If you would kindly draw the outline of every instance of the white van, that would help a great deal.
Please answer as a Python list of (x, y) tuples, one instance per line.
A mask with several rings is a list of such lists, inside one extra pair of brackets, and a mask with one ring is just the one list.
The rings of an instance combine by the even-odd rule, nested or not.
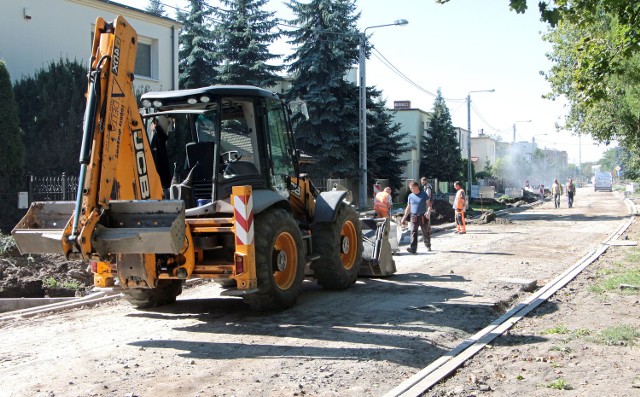
[(611, 172), (599, 172), (595, 174), (594, 181), (594, 191), (607, 191), (612, 192), (613, 177)]

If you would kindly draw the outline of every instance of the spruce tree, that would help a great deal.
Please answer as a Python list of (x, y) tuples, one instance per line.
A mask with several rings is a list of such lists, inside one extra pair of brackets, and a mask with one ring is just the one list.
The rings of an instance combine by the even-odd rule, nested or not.
[(165, 13), (164, 5), (162, 4), (160, 0), (149, 0), (149, 3), (145, 9), (145, 11), (153, 15), (161, 17), (166, 16)]
[(403, 185), (401, 176), (407, 161), (400, 160), (400, 156), (408, 150), (408, 146), (405, 142), (406, 134), (400, 132), (401, 125), (393, 122), (393, 113), (386, 108), (381, 91), (369, 88), (368, 100), (367, 131), (367, 152), (368, 186), (372, 186), (375, 179), (389, 179), (391, 188), (398, 189)]
[(226, 9), (219, 8), (214, 12), (220, 21), (216, 27), (216, 37), (218, 45), (218, 52), (222, 59), (218, 69), (217, 81), (222, 84), (247, 84), (266, 88), (274, 86), (280, 79), (276, 73), (281, 70), (283, 66), (270, 65), (268, 62), (279, 57), (269, 52), (269, 45), (280, 37), (280, 32), (276, 30), (278, 23), (273, 13), (262, 10), (268, 0), (221, 0)]
[(439, 89), (435, 100), (431, 119), (425, 135), (421, 142), (421, 158), (419, 170), (421, 175), (430, 178), (436, 178), (442, 181), (446, 181), (453, 182), (461, 177), (463, 169), (462, 167), (463, 163), (460, 151), (459, 143), (456, 138), (456, 134), (452, 122), (450, 112)]
[(189, 10), (185, 12), (178, 11), (178, 21), (183, 24), (179, 40), (179, 84), (181, 88), (196, 88), (211, 85), (215, 80), (215, 71), (217, 56), (215, 49), (215, 43), (212, 31), (210, 18), (213, 10), (204, 0), (189, 0)]
[(310, 171), (314, 178), (358, 178), (358, 116), (357, 87), (352, 83), (345, 81), (344, 76), (358, 58), (358, 46), (359, 38), (356, 25), (359, 15), (356, 11), (355, 1), (349, 0), (312, 0), (307, 3), (295, 0), (291, 0), (287, 5), (293, 12), (295, 16), (291, 24), (299, 27), (288, 33), (290, 44), (294, 45), (296, 51), (285, 61), (290, 62), (288, 71), (294, 78), (291, 89), (288, 94), (290, 99), (299, 98), (307, 102), (310, 120), (299, 120), (296, 126), (296, 146), (318, 159)]

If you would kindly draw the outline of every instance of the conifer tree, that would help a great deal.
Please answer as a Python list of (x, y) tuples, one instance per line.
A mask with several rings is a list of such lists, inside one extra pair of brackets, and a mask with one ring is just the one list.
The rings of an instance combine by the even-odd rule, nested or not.
[(189, 9), (186, 13), (179, 10), (177, 20), (183, 24), (179, 40), (179, 84), (181, 88), (196, 88), (211, 85), (215, 80), (215, 69), (217, 62), (217, 55), (215, 49), (215, 43), (211, 27), (210, 17), (214, 10), (204, 0), (189, 0)]
[(381, 91), (369, 88), (368, 100), (367, 133), (367, 154), (368, 186), (372, 186), (375, 179), (389, 179), (391, 188), (398, 189), (402, 186), (401, 176), (406, 165), (405, 161), (401, 160), (400, 156), (408, 150), (408, 146), (405, 142), (406, 134), (400, 132), (401, 125), (393, 122), (393, 113), (386, 108)]
[(221, 0), (226, 9), (219, 8), (214, 12), (220, 21), (216, 27), (216, 36), (219, 54), (222, 59), (218, 69), (217, 81), (222, 84), (247, 84), (266, 88), (274, 86), (280, 79), (276, 73), (281, 70), (282, 66), (272, 65), (268, 62), (279, 57), (269, 52), (269, 45), (280, 37), (280, 32), (276, 30), (278, 23), (274, 16), (274, 12), (269, 12), (262, 10), (268, 0)]
[(453, 126), (450, 113), (440, 90), (438, 90), (435, 100), (431, 119), (425, 135), (422, 139), (421, 144), (421, 158), (419, 170), (421, 175), (430, 178), (436, 178), (442, 181), (453, 181), (459, 179), (462, 174), (462, 161), (459, 144), (456, 138), (455, 129)]
[(288, 72), (295, 77), (288, 95), (290, 99), (300, 98), (306, 102), (309, 110), (310, 120), (299, 120), (296, 126), (296, 141), (297, 147), (315, 157), (318, 161), (310, 171), (313, 177), (353, 178), (358, 176), (358, 145), (359, 141), (357, 107), (357, 87), (352, 83), (345, 81), (344, 76), (358, 58), (358, 46), (359, 38), (356, 25), (359, 15), (356, 11), (355, 1), (349, 0), (312, 0), (306, 3), (296, 0), (292, 0), (286, 5), (294, 12), (294, 18), (291, 24), (299, 27), (288, 33), (290, 44), (294, 45), (296, 51), (285, 61), (290, 62)]
[(149, 2), (146, 8), (145, 7), (145, 11), (156, 16), (163, 17), (161, 16), (166, 16), (165, 10), (163, 5), (160, 0), (149, 0)]

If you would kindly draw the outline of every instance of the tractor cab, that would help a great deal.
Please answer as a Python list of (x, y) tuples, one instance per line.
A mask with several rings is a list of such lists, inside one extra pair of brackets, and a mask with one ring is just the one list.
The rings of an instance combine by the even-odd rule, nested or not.
[(168, 166), (173, 161), (173, 178), (163, 177), (163, 187), (168, 198), (185, 200), (187, 209), (212, 204), (218, 213), (231, 211), (228, 204), (233, 186), (250, 185), (255, 190), (269, 190), (277, 192), (282, 199), (288, 200), (290, 192), (290, 181), (298, 175), (297, 162), (287, 109), (282, 102), (274, 93), (251, 86), (212, 86), (198, 89), (147, 93), (141, 97), (144, 108), (143, 114), (156, 164), (160, 174), (170, 174)]

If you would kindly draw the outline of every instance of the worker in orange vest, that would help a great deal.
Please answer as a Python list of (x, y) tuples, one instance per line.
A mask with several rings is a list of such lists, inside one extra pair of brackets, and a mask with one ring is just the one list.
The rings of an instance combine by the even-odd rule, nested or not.
[(376, 194), (374, 201), (374, 208), (377, 217), (385, 218), (389, 217), (389, 211), (392, 205), (391, 188), (387, 186), (384, 190)]
[(466, 206), (466, 196), (461, 184), (458, 180), (454, 182), (454, 187), (457, 192), (456, 193), (455, 199), (453, 204), (453, 208), (455, 212), (456, 229), (457, 229), (455, 233), (461, 234), (465, 234), (466, 232), (465, 210)]

